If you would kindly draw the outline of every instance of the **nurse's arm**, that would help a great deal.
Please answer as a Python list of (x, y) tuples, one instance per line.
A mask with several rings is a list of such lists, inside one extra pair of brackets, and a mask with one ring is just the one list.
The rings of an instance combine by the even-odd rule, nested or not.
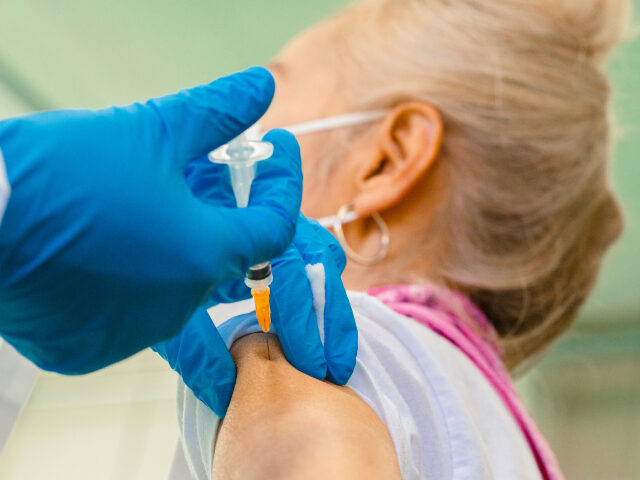
[(317, 380), (302, 374), (286, 361), (276, 335), (257, 333), (242, 338), (235, 342), (231, 349), (238, 373), (236, 385), (228, 412), (220, 427), (214, 451), (213, 466), (213, 479), (237, 478), (248, 479), (401, 479), (394, 446), (386, 427), (373, 410), (350, 389)]

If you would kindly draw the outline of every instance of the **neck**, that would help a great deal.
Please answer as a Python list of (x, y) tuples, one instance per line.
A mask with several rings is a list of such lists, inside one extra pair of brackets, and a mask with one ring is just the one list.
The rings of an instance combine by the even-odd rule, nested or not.
[(374, 274), (377, 269), (376, 266), (365, 266), (357, 264), (350, 260), (348, 260), (347, 265), (343, 274), (342, 278), (344, 285), (347, 290), (364, 291), (374, 287), (384, 285), (383, 276)]
[[(343, 282), (347, 290), (365, 291), (372, 288), (388, 285), (415, 284), (429, 283), (435, 285), (445, 285), (434, 260), (438, 258), (439, 248), (436, 240), (437, 236), (424, 239), (424, 235), (421, 232), (390, 224), (390, 246), (387, 256), (377, 264), (371, 265), (362, 265), (347, 257), (347, 264), (342, 276)], [(371, 241), (370, 245), (358, 244), (358, 252), (367, 251), (367, 254), (375, 253), (378, 246), (377, 242)]]

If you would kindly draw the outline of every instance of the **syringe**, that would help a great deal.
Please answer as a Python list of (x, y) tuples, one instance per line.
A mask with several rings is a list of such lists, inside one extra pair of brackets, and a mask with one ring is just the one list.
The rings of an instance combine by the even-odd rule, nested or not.
[[(212, 162), (228, 164), (232, 186), (238, 208), (243, 208), (247, 206), (252, 182), (255, 175), (255, 162), (269, 158), (273, 152), (273, 145), (267, 142), (249, 141), (243, 133), (228, 143), (209, 153), (208, 157)], [(268, 332), (270, 328), (269, 286), (272, 282), (271, 265), (269, 261), (251, 266), (245, 276), (245, 283), (251, 290), (256, 309), (256, 315), (259, 323), (264, 332)]]

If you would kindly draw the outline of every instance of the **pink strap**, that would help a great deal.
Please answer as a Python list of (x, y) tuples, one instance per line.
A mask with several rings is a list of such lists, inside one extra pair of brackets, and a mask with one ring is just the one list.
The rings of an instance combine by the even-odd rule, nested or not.
[(397, 313), (414, 319), (431, 329), (452, 343), (469, 358), (484, 375), (502, 399), (524, 434), (544, 480), (560, 480), (564, 478), (557, 464), (555, 457), (544, 438), (524, 407), (501, 360), (498, 337), (493, 327), (484, 315), (469, 299), (458, 293), (442, 288), (430, 285), (405, 285), (403, 286), (388, 286), (371, 289), (367, 293), (376, 297)]

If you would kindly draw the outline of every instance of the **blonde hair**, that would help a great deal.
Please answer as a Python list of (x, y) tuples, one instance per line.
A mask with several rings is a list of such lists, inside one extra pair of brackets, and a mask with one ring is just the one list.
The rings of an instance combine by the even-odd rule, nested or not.
[(603, 59), (620, 37), (629, 3), (619, 0), (366, 0), (355, 4), (333, 21), (343, 24), (336, 37), (336, 53), (347, 59), (347, 64), (359, 70), (354, 109), (390, 107), (405, 101), (427, 101), (442, 114), (445, 135), (439, 161), (447, 178), (448, 192), (425, 236), (437, 236), (447, 248), (440, 252), (438, 264), (443, 283), (468, 295), (484, 311), (502, 337), (505, 364), (511, 368), (540, 351), (567, 328), (594, 284), (602, 254), (622, 231), (622, 214), (608, 186), (607, 171), (610, 154), (609, 83), (603, 71)]

